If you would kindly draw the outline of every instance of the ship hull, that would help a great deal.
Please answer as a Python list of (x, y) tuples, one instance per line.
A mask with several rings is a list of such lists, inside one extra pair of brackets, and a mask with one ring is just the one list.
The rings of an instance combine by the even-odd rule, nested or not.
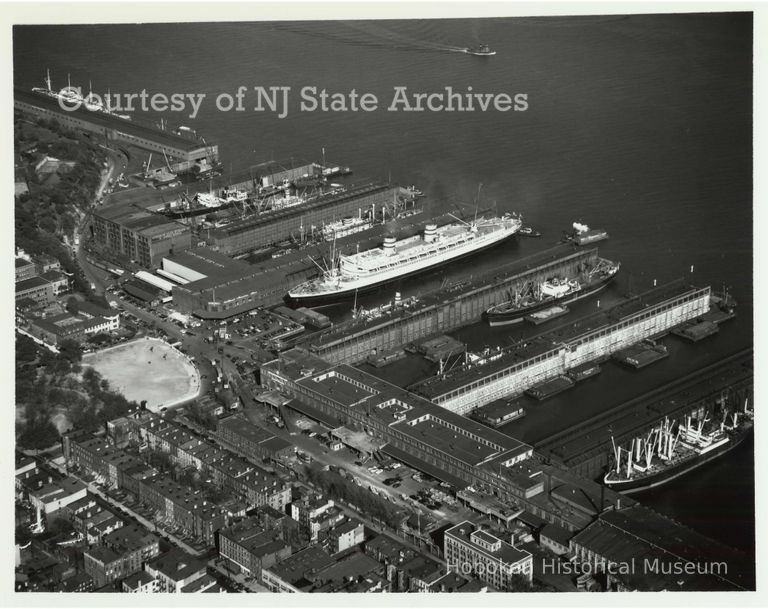
[(560, 298), (553, 298), (540, 301), (530, 305), (501, 312), (493, 312), (489, 310), (484, 313), (484, 317), (491, 327), (514, 324), (522, 322), (525, 316), (545, 309), (554, 305), (562, 305), (578, 301), (593, 295), (604, 289), (615, 279), (616, 273), (590, 287)]
[(722, 456), (739, 446), (753, 430), (752, 425), (749, 428), (733, 436), (728, 443), (706, 454), (693, 456), (674, 465), (654, 473), (650, 475), (626, 480), (619, 480), (610, 482), (605, 479), (604, 483), (611, 489), (622, 494), (633, 494), (661, 486), (694, 470), (709, 462)]
[(357, 295), (367, 294), (376, 291), (382, 287), (416, 275), (425, 273), (481, 252), (489, 250), (512, 238), (517, 233), (511, 233), (506, 236), (490, 243), (454, 257), (439, 261), (434, 264), (420, 268), (389, 278), (363, 286), (340, 290), (328, 293), (300, 295), (289, 294), (285, 297), (286, 303), (306, 306), (318, 306), (331, 304), (353, 298)]

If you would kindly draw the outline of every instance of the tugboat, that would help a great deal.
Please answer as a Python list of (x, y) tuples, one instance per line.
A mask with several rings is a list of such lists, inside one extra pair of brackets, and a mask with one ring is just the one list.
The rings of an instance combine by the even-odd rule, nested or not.
[(481, 44), (475, 47), (470, 47), (465, 49), (464, 52), (471, 55), (480, 56), (492, 56), (496, 54), (496, 51), (492, 51), (487, 44)]

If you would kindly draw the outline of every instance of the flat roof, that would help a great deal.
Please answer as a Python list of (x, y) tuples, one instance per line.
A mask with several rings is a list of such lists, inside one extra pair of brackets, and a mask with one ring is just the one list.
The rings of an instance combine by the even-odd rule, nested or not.
[(50, 282), (38, 276), (33, 277), (16, 282), (16, 293), (30, 289), (40, 287), (46, 285), (50, 285)]
[[(97, 126), (122, 132), (131, 136), (152, 141), (160, 145), (189, 152), (207, 147), (202, 141), (191, 140), (173, 133), (147, 126), (133, 120), (124, 119), (98, 111), (91, 111), (84, 107), (70, 111), (62, 109), (57, 100), (50, 97), (14, 86), (14, 99), (26, 103), (55, 112), (63, 116), (70, 116), (87, 121)], [(207, 142), (209, 148), (216, 145), (211, 142)]]
[[(378, 418), (398, 431), (450, 455), (461, 459), (472, 465), (494, 459), (507, 460), (531, 450), (531, 446), (495, 430), (438, 406), (427, 400), (348, 365), (342, 364), (332, 367), (329, 371), (327, 362), (324, 371), (315, 371), (313, 375), (297, 379), (297, 383), (326, 398), (348, 407), (352, 407), (357, 404), (369, 410), (370, 416)], [(395, 413), (385, 405), (398, 402), (407, 407)], [(300, 366), (292, 371), (300, 376), (303, 368)], [(425, 427), (424, 422), (429, 421)]]
[(569, 322), (537, 335), (525, 339), (508, 348), (502, 356), (485, 364), (462, 368), (441, 377), (432, 377), (414, 385), (409, 388), (428, 398), (433, 398), (444, 395), (454, 390), (548, 352), (562, 347), (564, 343), (576, 340), (594, 331), (619, 322), (645, 309), (699, 289), (679, 280), (633, 297), (608, 309)]
[(294, 554), (273, 566), (269, 570), (283, 581), (293, 585), (303, 579), (306, 573), (311, 572), (315, 572), (328, 566), (335, 563), (329, 554), (318, 545), (313, 545), (308, 548)]
[(211, 234), (225, 235), (234, 234), (255, 228), (255, 227), (274, 222), (279, 219), (299, 215), (304, 215), (313, 209), (325, 207), (348, 199), (352, 199), (398, 187), (381, 183), (373, 182), (360, 185), (351, 185), (342, 193), (330, 192), (322, 194), (303, 204), (264, 212), (256, 216), (233, 222), (229, 225), (211, 230)]
[[(478, 527), (469, 521), (465, 521), (456, 525), (445, 531), (446, 536), (450, 535), (460, 540), (464, 543), (488, 555), (501, 560), (507, 564), (513, 564), (531, 557), (530, 553), (524, 550), (519, 549), (499, 538), (484, 531), (478, 529)], [(475, 543), (471, 538), (473, 534), (477, 537), (481, 537), (485, 541), (492, 543), (501, 542), (501, 549), (494, 551), (490, 551)]]
[(146, 236), (151, 237), (173, 229), (183, 229), (190, 230), (188, 226), (159, 214), (154, 214), (138, 207), (113, 205), (101, 208), (93, 212), (94, 216), (114, 223)]

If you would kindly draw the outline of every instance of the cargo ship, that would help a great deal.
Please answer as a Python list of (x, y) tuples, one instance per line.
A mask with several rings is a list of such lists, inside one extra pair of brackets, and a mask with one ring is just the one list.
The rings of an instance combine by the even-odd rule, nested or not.
[(653, 429), (643, 443), (638, 439), (631, 444), (629, 450), (614, 445), (614, 455), (612, 467), (604, 477), (604, 483), (615, 491), (628, 494), (638, 492), (662, 485), (691, 471), (733, 450), (753, 431), (753, 410), (749, 410), (745, 401), (744, 410), (737, 412), (724, 414), (722, 424), (707, 432), (702, 431), (704, 426), (709, 421), (708, 417), (698, 422), (689, 416), (676, 427), (666, 419), (658, 427)]
[(548, 308), (555, 304), (567, 304), (590, 296), (604, 289), (614, 279), (621, 265), (604, 259), (599, 259), (593, 267), (584, 269), (577, 278), (571, 279), (564, 277), (552, 277), (540, 283), (527, 282), (521, 289), (515, 292), (510, 300), (491, 307), (485, 311), (484, 316), (490, 326), (501, 326), (520, 322), (528, 315)]
[(331, 256), (332, 264), (319, 278), (302, 283), (289, 291), (288, 296), (294, 302), (310, 301), (314, 303), (329, 302), (371, 289), (391, 281), (428, 270), (496, 245), (513, 236), (520, 229), (522, 221), (519, 216), (507, 214), (501, 217), (479, 218), (470, 223), (459, 220), (439, 228), (433, 223), (427, 224), (422, 235), (417, 235), (399, 241), (391, 235), (385, 238), (382, 246), (350, 255)]
[(79, 87), (73, 87), (68, 77), (68, 82), (67, 86), (59, 91), (53, 90), (52, 83), (49, 70), (47, 70), (45, 80), (44, 78), (45, 87), (33, 87), (32, 92), (46, 96), (57, 100), (64, 107), (78, 107), (83, 106), (88, 110), (94, 112), (100, 112), (126, 120), (132, 119), (129, 115), (121, 114), (112, 111), (108, 106), (103, 104), (98, 96), (93, 95), (91, 91), (87, 95), (83, 96)]

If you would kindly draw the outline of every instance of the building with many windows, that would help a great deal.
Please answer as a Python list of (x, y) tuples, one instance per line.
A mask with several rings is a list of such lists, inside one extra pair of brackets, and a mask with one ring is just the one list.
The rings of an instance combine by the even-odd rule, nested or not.
[(91, 225), (92, 236), (98, 247), (115, 256), (135, 263), (146, 268), (160, 267), (163, 257), (192, 248), (192, 237), (190, 227), (157, 214), (153, 214), (137, 207), (113, 206), (97, 210), (92, 214)]
[(449, 572), (457, 572), (461, 574), (474, 576), (501, 591), (518, 591), (517, 577), (521, 577), (529, 582), (532, 580), (533, 564), (532, 555), (527, 551), (519, 549), (468, 521), (464, 521), (447, 530), (444, 537), (444, 555)]
[(221, 530), (219, 534), (219, 554), (247, 576), (253, 576), (260, 582), (263, 569), (267, 569), (291, 555), (291, 546), (282, 539), (282, 530), (265, 530), (258, 517), (253, 517), (244, 520), (229, 528)]

